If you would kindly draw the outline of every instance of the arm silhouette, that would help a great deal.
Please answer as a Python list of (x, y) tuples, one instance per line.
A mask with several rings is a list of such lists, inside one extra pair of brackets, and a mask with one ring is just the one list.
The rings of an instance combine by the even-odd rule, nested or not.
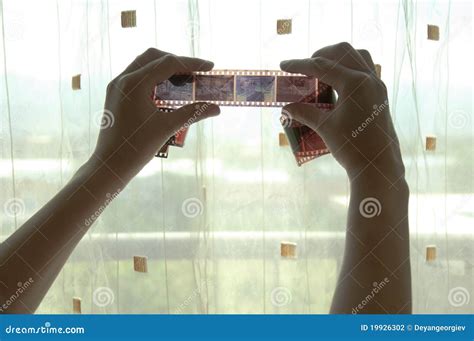
[[(10, 302), (0, 305), (0, 313), (34, 313), (75, 247), (97, 218), (107, 206), (145, 165), (152, 159), (159, 148), (189, 120), (196, 121), (217, 115), (220, 111), (217, 106), (206, 103), (200, 103), (182, 107), (171, 113), (157, 111), (151, 97), (152, 90), (156, 84), (179, 72), (208, 71), (214, 66), (211, 62), (194, 58), (180, 57), (151, 48), (138, 57), (118, 76), (108, 85), (104, 109), (103, 123), (114, 121), (113, 124), (104, 124), (100, 132), (95, 150), (88, 161), (80, 168), (60, 192), (0, 245), (0, 302)], [(17, 282), (32, 283), (16, 298)]]
[(374, 64), (370, 55), (366, 50), (355, 50), (349, 43), (342, 43), (317, 50), (311, 58), (283, 61), (281, 65), (282, 70), (314, 76), (333, 87), (339, 96), (333, 110), (324, 112), (309, 104), (293, 103), (284, 107), (283, 113), (315, 130), (323, 139), (334, 157), (347, 172), (350, 182), (350, 201), (348, 213), (346, 241), (342, 265), (331, 307), (331, 313), (380, 313), (411, 313), (411, 279), (409, 249), (408, 208), (409, 189), (406, 181), (399, 143), (391, 118), (385, 84), (376, 76)]

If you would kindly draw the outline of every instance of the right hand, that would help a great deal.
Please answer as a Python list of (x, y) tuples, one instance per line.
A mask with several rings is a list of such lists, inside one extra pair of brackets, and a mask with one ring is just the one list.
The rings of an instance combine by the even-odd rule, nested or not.
[(283, 113), (293, 119), (312, 128), (320, 135), (335, 158), (346, 170), (351, 180), (357, 177), (363, 173), (373, 175), (384, 175), (390, 181), (395, 181), (404, 176), (404, 168), (401, 156), (398, 139), (395, 132), (389, 111), (386, 88), (383, 82), (376, 77), (374, 64), (370, 55), (366, 50), (355, 50), (349, 43), (340, 43), (319, 50), (313, 54), (312, 58), (281, 61), (281, 70), (313, 76), (330, 85), (337, 91), (338, 99), (333, 110), (323, 111), (310, 104), (298, 103), (291, 103), (283, 108)]

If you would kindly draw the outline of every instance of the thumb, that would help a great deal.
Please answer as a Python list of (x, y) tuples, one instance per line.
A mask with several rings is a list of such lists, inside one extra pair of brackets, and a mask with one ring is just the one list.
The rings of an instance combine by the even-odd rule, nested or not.
[(186, 128), (195, 123), (207, 118), (211, 117), (216, 116), (220, 113), (220, 109), (217, 105), (205, 102), (197, 102), (190, 104), (186, 105), (174, 111), (172, 114), (173, 125), (176, 130), (180, 130), (182, 128)]
[(307, 126), (319, 133), (323, 130), (323, 126), (329, 114), (318, 108), (314, 104), (298, 103), (292, 103), (287, 105), (282, 108), (282, 115), (288, 117), (290, 121), (294, 120)]

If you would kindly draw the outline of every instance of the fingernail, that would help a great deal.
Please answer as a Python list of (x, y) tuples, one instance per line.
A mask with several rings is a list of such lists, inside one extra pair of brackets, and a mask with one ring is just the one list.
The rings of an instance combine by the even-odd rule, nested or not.
[(220, 114), (220, 107), (218, 105), (212, 104), (211, 105), (212, 110), (211, 108), (212, 115), (216, 115)]
[(217, 105), (212, 103), (206, 102), (202, 105), (207, 107), (204, 108), (208, 115), (213, 116), (215, 116), (219, 114), (220, 112), (220, 107)]

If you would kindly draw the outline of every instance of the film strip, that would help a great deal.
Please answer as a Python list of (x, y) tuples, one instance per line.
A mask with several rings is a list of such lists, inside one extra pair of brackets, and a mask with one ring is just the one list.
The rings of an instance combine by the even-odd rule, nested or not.
[[(318, 157), (330, 153), (321, 137), (313, 130), (307, 126), (282, 115), (281, 122), (298, 166), (310, 161)], [(318, 105), (322, 110), (329, 109), (331, 108), (327, 106), (322, 106)]]
[[(170, 138), (168, 140), (160, 149), (155, 156), (157, 157), (166, 158), (168, 157), (169, 149), (170, 146), (183, 147), (184, 147), (184, 144), (187, 133), (189, 128), (183, 128), (176, 133)], [(175, 110), (174, 108), (162, 107), (157, 108), (161, 111), (166, 112), (172, 112)]]
[[(223, 106), (274, 107), (282, 107), (288, 103), (297, 102), (312, 104), (329, 111), (335, 102), (335, 96), (331, 87), (315, 78), (299, 74), (293, 74), (280, 71), (236, 70), (214, 70), (207, 72), (197, 72), (190, 74), (178, 74), (157, 85), (154, 92), (154, 100), (159, 110), (171, 112), (178, 107), (199, 101), (203, 101)], [(282, 124), (298, 165), (302, 164), (329, 152), (319, 135), (308, 127), (284, 117)], [(160, 150), (156, 156), (161, 157), (167, 157), (169, 146), (183, 147), (187, 129), (180, 131), (167, 142)]]

